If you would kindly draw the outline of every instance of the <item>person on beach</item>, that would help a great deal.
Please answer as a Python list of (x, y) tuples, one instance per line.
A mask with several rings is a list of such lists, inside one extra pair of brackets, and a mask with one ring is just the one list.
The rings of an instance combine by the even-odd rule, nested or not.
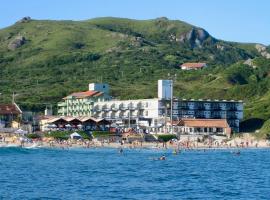
[(25, 138), (20, 137), (20, 146), (23, 147), (24, 147), (25, 140), (23, 139)]

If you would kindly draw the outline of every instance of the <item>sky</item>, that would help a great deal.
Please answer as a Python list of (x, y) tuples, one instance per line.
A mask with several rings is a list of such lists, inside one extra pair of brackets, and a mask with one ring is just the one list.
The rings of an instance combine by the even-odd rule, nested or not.
[(261, 43), (266, 45), (270, 45), (270, 0), (180, 0), (1, 0), (0, 9), (0, 28), (4, 28), (13, 24), (24, 16), (29, 16), (34, 19), (70, 20), (83, 20), (98, 17), (105, 17), (110, 16), (137, 19), (153, 19), (159, 17), (166, 17), (170, 19), (175, 19), (184, 21), (203, 28), (216, 38), (229, 41)]

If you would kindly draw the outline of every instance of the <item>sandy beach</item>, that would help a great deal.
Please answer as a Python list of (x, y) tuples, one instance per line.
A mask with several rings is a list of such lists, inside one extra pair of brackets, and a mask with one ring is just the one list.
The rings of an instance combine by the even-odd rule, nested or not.
[(241, 137), (236, 137), (231, 139), (221, 140), (214, 140), (201, 142), (189, 140), (190, 139), (183, 138), (179, 140), (171, 141), (166, 143), (160, 142), (141, 142), (137, 141), (129, 142), (122, 141), (120, 142), (109, 142), (109, 140), (104, 140), (100, 141), (93, 139), (92, 141), (88, 140), (74, 140), (70, 139), (61, 141), (50, 138), (35, 139), (31, 140), (22, 139), (22, 137), (16, 136), (9, 136), (3, 137), (0, 141), (0, 147), (14, 147), (37, 148), (58, 148), (62, 149), (77, 148), (136, 148), (162, 149), (208, 149), (215, 148), (213, 149), (236, 148), (269, 148), (270, 144), (268, 140), (259, 140), (255, 138), (249, 134), (245, 134)]

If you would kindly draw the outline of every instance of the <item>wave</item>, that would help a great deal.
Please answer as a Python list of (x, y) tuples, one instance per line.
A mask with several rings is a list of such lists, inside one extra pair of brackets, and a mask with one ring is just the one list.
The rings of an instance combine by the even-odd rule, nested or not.
[(28, 149), (23, 148), (19, 146), (12, 145), (8, 146), (8, 145), (0, 148), (0, 154), (10, 154), (19, 153), (26, 154), (30, 153)]

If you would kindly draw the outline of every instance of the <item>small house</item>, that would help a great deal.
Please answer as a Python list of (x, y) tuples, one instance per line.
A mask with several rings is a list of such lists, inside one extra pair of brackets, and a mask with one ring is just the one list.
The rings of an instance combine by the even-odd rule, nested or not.
[[(15, 103), (11, 104), (0, 104), (0, 127), (12, 127), (12, 125), (16, 124), (16, 128), (18, 127), (21, 120), (22, 114), (22, 112), (18, 105)], [(17, 123), (13, 122), (16, 121)]]
[(188, 118), (184, 118), (176, 122), (173, 122), (174, 130), (177, 133), (185, 134), (198, 135), (223, 135), (229, 137), (230, 137), (231, 133), (231, 129), (226, 119), (202, 119)]
[(182, 70), (195, 70), (202, 69), (208, 66), (207, 65), (206, 63), (184, 63), (180, 66)]

